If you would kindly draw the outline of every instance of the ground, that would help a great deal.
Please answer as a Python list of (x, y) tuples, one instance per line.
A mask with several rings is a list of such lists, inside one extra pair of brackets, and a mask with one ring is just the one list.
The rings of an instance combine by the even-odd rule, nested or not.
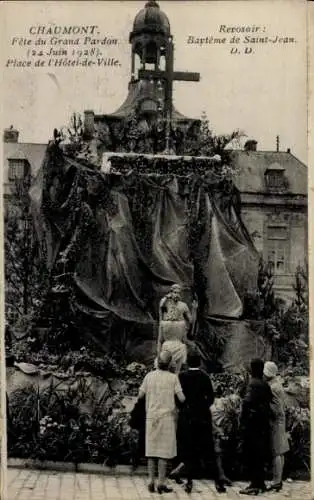
[[(128, 500), (147, 500), (159, 498), (158, 494), (150, 494), (146, 488), (146, 477), (137, 475), (130, 476), (122, 475), (104, 475), (27, 470), (23, 469), (8, 469), (8, 500), (113, 500), (117, 499)], [(215, 490), (213, 482), (205, 480), (196, 480), (195, 489), (191, 495), (187, 495), (180, 485), (173, 484), (174, 492), (162, 495), (161, 498), (181, 500), (212, 500), (220, 498), (230, 500), (250, 498), (239, 494), (239, 490), (243, 487), (243, 483), (235, 483), (233, 487), (229, 488), (226, 494), (218, 494)], [(285, 482), (283, 490), (279, 493), (268, 493), (261, 496), (262, 500), (281, 500), (286, 498), (308, 500), (312, 499), (310, 482), (292, 481), (294, 482)]]

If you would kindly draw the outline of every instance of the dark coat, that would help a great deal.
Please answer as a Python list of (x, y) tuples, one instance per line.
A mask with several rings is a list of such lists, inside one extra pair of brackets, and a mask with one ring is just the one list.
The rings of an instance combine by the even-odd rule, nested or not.
[(136, 429), (140, 432), (145, 432), (145, 422), (146, 418), (145, 401), (145, 397), (141, 397), (143, 398), (138, 398), (130, 414), (130, 420), (129, 424), (132, 429)]
[(186, 399), (179, 412), (177, 437), (179, 458), (184, 462), (190, 462), (197, 459), (208, 460), (212, 460), (214, 453), (214, 448), (212, 426), (212, 421), (210, 407), (214, 401), (214, 393), (211, 381), (208, 375), (201, 370), (187, 370), (179, 375), (180, 382)]
[(243, 447), (244, 457), (248, 462), (254, 454), (258, 454), (263, 460), (267, 460), (270, 455), (270, 432), (272, 416), (271, 409), (272, 395), (270, 387), (265, 381), (253, 377), (247, 388), (246, 393), (243, 399), (240, 425)]

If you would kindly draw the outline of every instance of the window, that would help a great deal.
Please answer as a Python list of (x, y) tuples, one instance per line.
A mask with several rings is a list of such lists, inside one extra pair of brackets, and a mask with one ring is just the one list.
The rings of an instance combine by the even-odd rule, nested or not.
[(286, 246), (285, 242), (278, 240), (273, 240), (268, 243), (267, 255), (267, 259), (270, 264), (272, 264), (274, 272), (279, 273), (286, 271), (287, 263), (287, 255)]
[(265, 179), (266, 187), (269, 189), (279, 190), (287, 188), (287, 180), (284, 174), (285, 174), (285, 169), (278, 164), (279, 163), (273, 163), (265, 172)]
[(9, 181), (14, 181), (17, 179), (23, 179), (26, 174), (25, 167), (25, 160), (13, 159), (9, 159), (9, 173), (8, 175)]
[(273, 225), (267, 227), (267, 239), (266, 258), (267, 262), (273, 266), (274, 273), (278, 274), (286, 272), (288, 269), (289, 249), (288, 230), (287, 226), (281, 225)]
[(21, 207), (9, 201), (6, 205), (6, 217), (10, 219), (17, 219), (22, 218), (22, 211)]
[(268, 226), (267, 233), (268, 240), (286, 240), (288, 237), (288, 231), (287, 226), (279, 225), (271, 225), (273, 226)]
[(283, 172), (281, 171), (272, 171), (268, 173), (267, 178), (268, 176), (267, 181), (268, 187), (273, 188), (280, 188), (284, 187), (284, 179)]

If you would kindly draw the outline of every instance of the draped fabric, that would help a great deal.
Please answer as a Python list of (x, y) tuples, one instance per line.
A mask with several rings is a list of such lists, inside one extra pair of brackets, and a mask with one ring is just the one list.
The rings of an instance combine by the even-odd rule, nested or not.
[(104, 174), (63, 155), (57, 145), (53, 143), (48, 146), (45, 160), (30, 191), (31, 205), (38, 237), (41, 244), (41, 255), (51, 273), (56, 273), (60, 259), (66, 261), (67, 271), (72, 273), (81, 308), (99, 317), (105, 317), (108, 311), (125, 320), (140, 323), (150, 323), (156, 320), (159, 300), (174, 282), (182, 285), (185, 299), (189, 305), (193, 296), (197, 295), (202, 303), (201, 314), (205, 316), (241, 317), (242, 311), (242, 300), (245, 292), (256, 287), (258, 255), (241, 220), (238, 200), (234, 199), (235, 190), (223, 192), (223, 187), (209, 181), (209, 175), (204, 176), (192, 171), (184, 176), (133, 171), (127, 174)]
[(189, 258), (187, 224), (188, 226), (187, 213), (188, 208), (186, 197), (181, 196), (179, 191), (178, 180), (175, 178), (170, 180), (166, 185), (166, 189), (159, 190), (156, 195), (154, 207), (152, 214), (152, 221), (154, 221), (153, 232), (153, 256), (152, 265), (154, 270), (166, 276), (175, 283), (181, 283), (190, 288), (193, 286), (193, 265)]

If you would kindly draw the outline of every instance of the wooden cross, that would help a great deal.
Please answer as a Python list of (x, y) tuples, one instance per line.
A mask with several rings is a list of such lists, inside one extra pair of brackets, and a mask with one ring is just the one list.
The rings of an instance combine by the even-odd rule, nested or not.
[(200, 74), (191, 72), (174, 72), (174, 50), (172, 38), (169, 38), (167, 48), (166, 69), (165, 71), (159, 70), (150, 70), (140, 69), (138, 73), (139, 79), (164, 80), (166, 84), (165, 89), (165, 111), (166, 115), (171, 122), (173, 105), (172, 106), (173, 90), (173, 81), (193, 81), (197, 82), (200, 81)]

